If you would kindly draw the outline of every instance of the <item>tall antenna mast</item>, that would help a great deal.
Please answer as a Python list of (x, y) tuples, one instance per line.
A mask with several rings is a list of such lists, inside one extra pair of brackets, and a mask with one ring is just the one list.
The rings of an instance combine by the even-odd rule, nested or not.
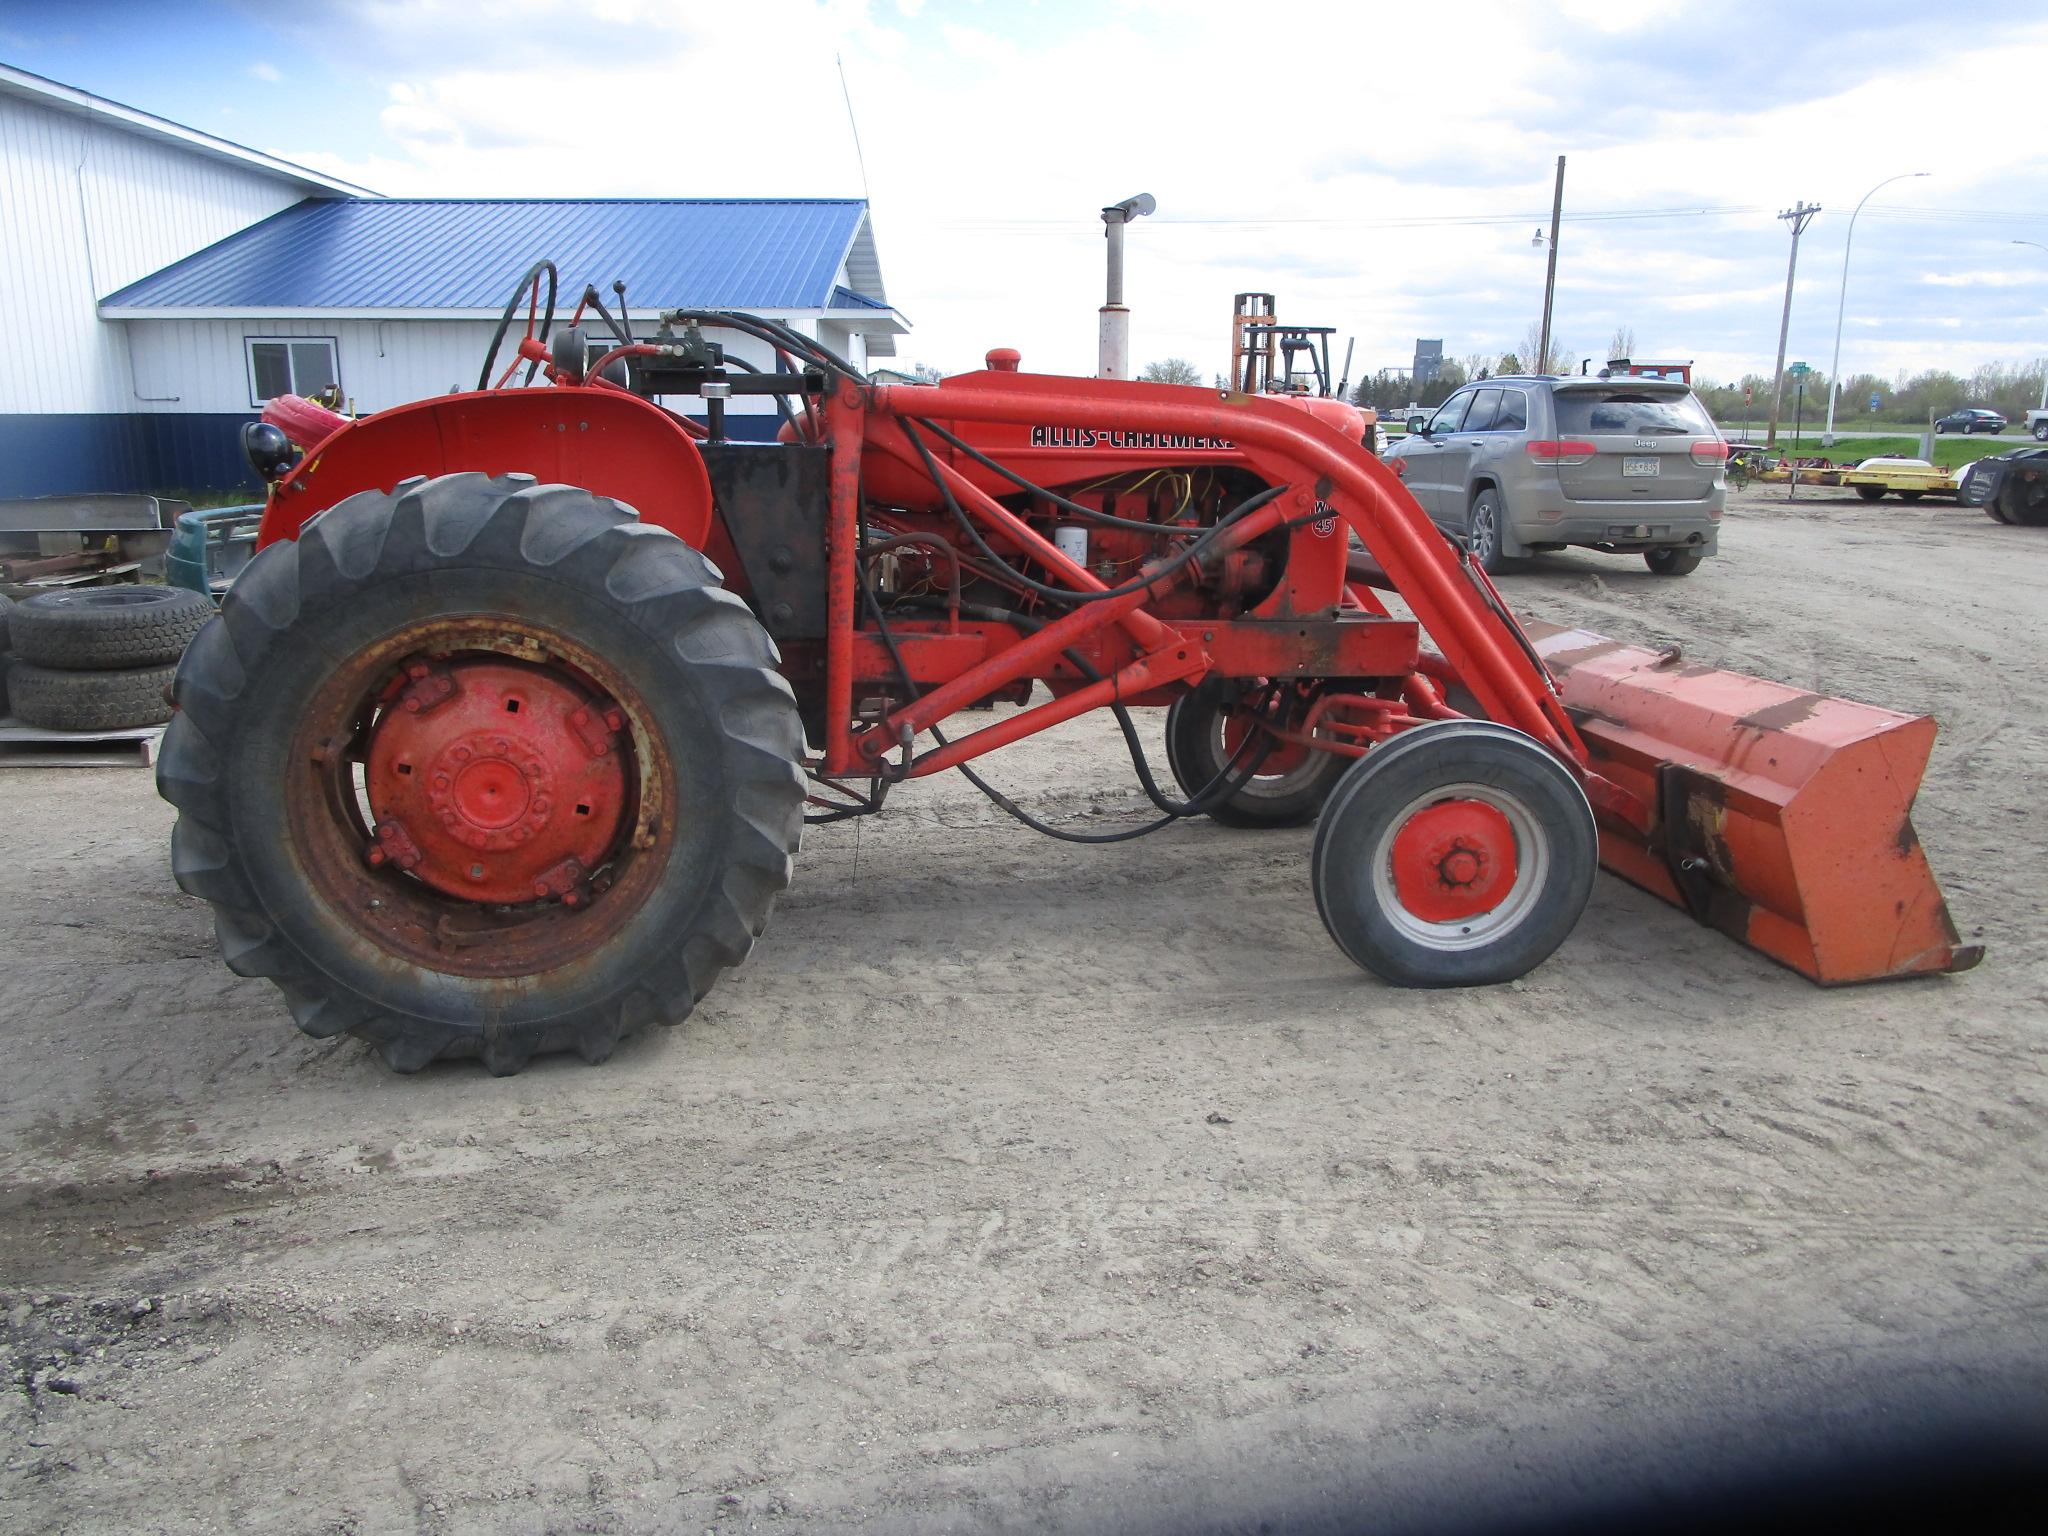
[(860, 174), (862, 179), (863, 198), (871, 204), (872, 200), (870, 195), (859, 133), (841, 56), (835, 54), (835, 62), (841, 83)]

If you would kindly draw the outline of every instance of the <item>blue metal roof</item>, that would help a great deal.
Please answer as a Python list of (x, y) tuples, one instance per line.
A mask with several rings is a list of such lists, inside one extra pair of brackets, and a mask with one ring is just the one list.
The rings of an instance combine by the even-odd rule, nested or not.
[(625, 279), (628, 303), (636, 312), (671, 306), (787, 309), (888, 306), (838, 286), (836, 281), (858, 239), (873, 266), (865, 202), (858, 200), (478, 200), (320, 199), (300, 203), (105, 297), (109, 309), (308, 310), (497, 310), (528, 265), (545, 256), (561, 270), (561, 308), (572, 308), (585, 283), (595, 282), (610, 305), (612, 280)]
[(891, 307), (884, 301), (864, 295), (842, 285), (833, 288), (828, 307), (835, 310), (858, 309), (885, 311)]

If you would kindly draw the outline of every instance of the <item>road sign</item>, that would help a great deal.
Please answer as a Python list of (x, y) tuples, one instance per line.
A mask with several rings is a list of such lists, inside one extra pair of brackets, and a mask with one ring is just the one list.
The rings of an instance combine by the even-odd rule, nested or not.
[(1881, 400), (1880, 394), (1874, 392), (1870, 397), (1869, 406), (1870, 410), (1874, 413), (1880, 408)]
[(1807, 376), (1812, 370), (1806, 362), (1799, 361), (1790, 364), (1786, 372), (1797, 378)]

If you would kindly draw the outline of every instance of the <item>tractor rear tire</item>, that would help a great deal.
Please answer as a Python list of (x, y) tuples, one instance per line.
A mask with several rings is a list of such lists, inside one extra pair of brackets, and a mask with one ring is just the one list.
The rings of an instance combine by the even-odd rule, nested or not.
[[(171, 852), (178, 885), (211, 903), (229, 968), (276, 982), (301, 1030), (319, 1039), (347, 1032), (374, 1045), (391, 1068), (412, 1072), (439, 1058), (479, 1057), (494, 1074), (515, 1072), (533, 1055), (571, 1049), (594, 1063), (644, 1024), (681, 1022), (724, 970), (743, 960), (790, 877), (805, 797), (797, 708), (769, 636), (701, 554), (617, 504), (577, 488), (465, 472), (352, 496), (254, 557), (177, 670), (177, 713), (159, 758), (158, 789), (179, 811)], [(609, 839), (547, 871), (519, 862), (575, 836)], [(466, 900), (464, 874), (490, 895)]]
[(118, 585), (39, 594), (20, 603), (8, 619), (14, 652), (28, 663), (65, 670), (128, 669), (175, 664), (188, 643), (214, 615), (211, 599), (183, 588), (157, 585)]
[(1413, 987), (1477, 986), (1512, 981), (1544, 962), (1573, 930), (1590, 897), (1598, 856), (1597, 827), (1584, 790), (1563, 763), (1525, 734), (1486, 720), (1430, 723), (1405, 731), (1353, 762), (1318, 821), (1312, 856), (1312, 886), (1325, 926), (1346, 957), (1390, 983)]
[[(1296, 827), (1313, 821), (1350, 762), (1339, 754), (1295, 747), (1279, 742), (1244, 786), (1207, 806), (1205, 814), (1223, 825), (1244, 828)], [(1169, 767), (1180, 790), (1192, 800), (1237, 759), (1236, 743), (1227, 739), (1230, 717), (1220, 701), (1202, 691), (1184, 695), (1169, 706), (1165, 731)]]
[(76, 672), (51, 669), (14, 658), (7, 666), (6, 699), (13, 716), (23, 724), (51, 730), (84, 731), (111, 731), (158, 725), (169, 719), (172, 711), (165, 695), (175, 670), (170, 666)]

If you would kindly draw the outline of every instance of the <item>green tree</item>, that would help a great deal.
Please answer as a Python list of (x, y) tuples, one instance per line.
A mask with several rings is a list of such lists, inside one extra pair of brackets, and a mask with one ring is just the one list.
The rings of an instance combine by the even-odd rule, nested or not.
[(1144, 381), (1165, 384), (1198, 385), (1202, 382), (1200, 374), (1194, 365), (1185, 359), (1175, 357), (1146, 364), (1139, 377)]

